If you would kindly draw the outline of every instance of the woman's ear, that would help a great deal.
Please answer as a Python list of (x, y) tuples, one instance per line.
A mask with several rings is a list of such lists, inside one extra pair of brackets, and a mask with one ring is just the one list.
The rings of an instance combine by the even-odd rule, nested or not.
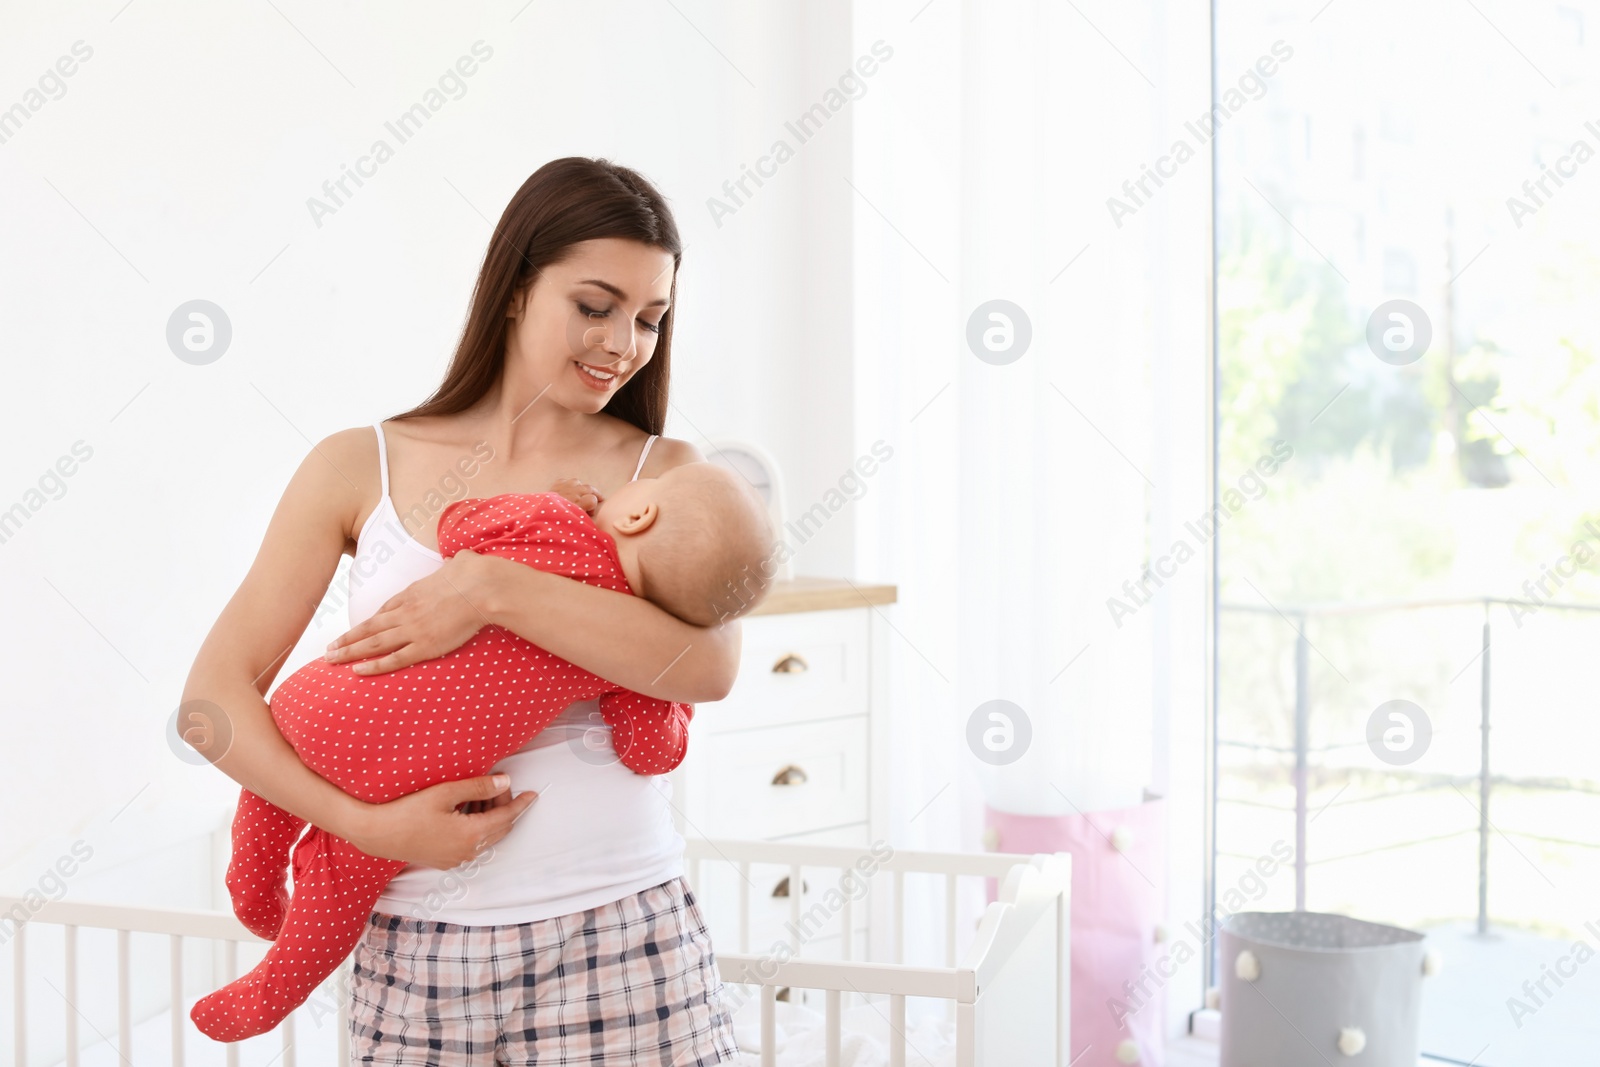
[(531, 284), (514, 291), (507, 309), (506, 317), (516, 320), (520, 320), (524, 310), (526, 302), (531, 291)]
[(639, 534), (649, 529), (658, 518), (658, 509), (656, 503), (650, 502), (628, 512), (614, 527), (617, 533), (628, 536)]

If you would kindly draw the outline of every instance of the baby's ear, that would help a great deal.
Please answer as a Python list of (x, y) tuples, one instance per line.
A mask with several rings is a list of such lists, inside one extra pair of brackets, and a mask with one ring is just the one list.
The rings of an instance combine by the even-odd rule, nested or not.
[(655, 522), (659, 513), (656, 503), (650, 502), (630, 511), (614, 525), (617, 533), (630, 536), (642, 533), (649, 529)]

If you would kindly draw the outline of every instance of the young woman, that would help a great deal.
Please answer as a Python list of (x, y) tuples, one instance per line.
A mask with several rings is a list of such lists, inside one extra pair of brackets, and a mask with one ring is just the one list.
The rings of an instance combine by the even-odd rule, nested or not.
[(732, 685), (738, 658), (738, 625), (700, 629), (645, 601), (471, 551), (440, 558), (434, 522), (449, 499), (546, 490), (562, 477), (576, 477), (602, 496), (630, 480), (702, 458), (692, 444), (659, 437), (665, 420), (680, 239), (665, 200), (640, 174), (604, 161), (568, 157), (540, 167), (513, 197), (490, 240), (463, 335), (441, 385), (425, 403), (386, 422), (333, 433), (306, 456), (279, 503), (253, 566), (206, 639), (185, 686), (184, 703), (223, 717), (196, 746), (241, 786), (378, 856), (410, 862), (387, 890), (354, 957), (352, 1031), (353, 1062), (384, 1065), (571, 1064), (707, 1065), (733, 1057), (733, 1042), (705, 924), (682, 876), (682, 840), (673, 827), (668, 783), (622, 768), (590, 708), (579, 703), (490, 777), (440, 785), (381, 806), (359, 803), (307, 769), (277, 731), (263, 695), (306, 627), (343, 554), (351, 554), (350, 630), (330, 646), (327, 658), (378, 674), (450, 652), (487, 624), (498, 624), (598, 675), (646, 695), (687, 702), (719, 700)]

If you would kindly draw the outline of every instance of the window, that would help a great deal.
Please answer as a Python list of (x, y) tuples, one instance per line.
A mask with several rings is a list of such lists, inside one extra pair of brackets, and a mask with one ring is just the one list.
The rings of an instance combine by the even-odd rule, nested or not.
[[(1281, 40), (1291, 49), (1261, 97), (1237, 112), (1219, 136), (1216, 201), (1218, 488), (1249, 487), (1218, 537), (1214, 900), (1281, 841), (1297, 859), (1264, 887), (1249, 909), (1332, 911), (1423, 930), (1447, 962), (1424, 996), (1424, 1051), (1478, 1066), (1578, 1061), (1591, 1052), (1600, 963), (1574, 959), (1577, 940), (1599, 949), (1600, 905), (1600, 717), (1592, 713), (1592, 656), (1600, 637), (1600, 500), (1588, 487), (1600, 465), (1600, 253), (1600, 143), (1584, 103), (1596, 66), (1575, 8), (1553, 4), (1389, 4), (1381, 18), (1337, 0), (1308, 18), (1303, 5), (1219, 0), (1215, 41), (1219, 88)], [(1270, 148), (1280, 130), (1316, 128), (1320, 145), (1351, 145), (1348, 164)]]

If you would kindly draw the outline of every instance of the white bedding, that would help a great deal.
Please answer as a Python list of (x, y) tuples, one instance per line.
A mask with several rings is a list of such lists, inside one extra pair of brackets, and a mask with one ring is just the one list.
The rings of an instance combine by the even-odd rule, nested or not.
[[(801, 1005), (780, 1002), (775, 1005), (777, 1064), (781, 1067), (825, 1067), (825, 1020), (822, 1013)], [(886, 1004), (865, 1004), (841, 1011), (841, 1067), (888, 1067), (889, 1029)], [(906, 1062), (909, 1067), (954, 1067), (954, 1023), (935, 1018), (913, 1019), (909, 1008), (906, 1032)], [(760, 1067), (760, 1003), (755, 997), (734, 1012), (734, 1030), (742, 1055), (734, 1062), (741, 1067)]]

